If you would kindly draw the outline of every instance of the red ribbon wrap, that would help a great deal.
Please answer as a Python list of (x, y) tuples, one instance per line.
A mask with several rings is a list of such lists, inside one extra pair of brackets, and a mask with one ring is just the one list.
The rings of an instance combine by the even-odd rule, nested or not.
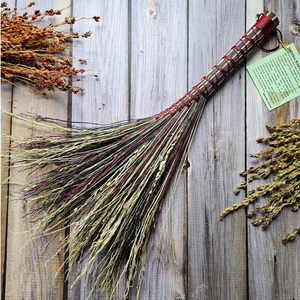
[(264, 36), (267, 36), (274, 28), (275, 30), (275, 25), (271, 18), (266, 15), (262, 15), (255, 25), (257, 27), (263, 32)]
[(235, 68), (238, 64), (242, 62), (249, 53), (274, 29), (278, 26), (279, 22), (278, 18), (274, 13), (266, 11), (259, 19), (231, 49), (220, 61), (217, 65), (215, 65), (209, 73), (201, 79), (199, 83), (189, 92), (185, 96), (181, 98), (174, 104), (161, 113), (154, 116), (157, 119), (169, 115), (173, 116), (178, 112), (179, 112), (185, 107), (189, 107), (194, 102), (199, 102), (200, 98), (200, 109), (204, 104), (205, 100), (212, 94), (217, 87)]

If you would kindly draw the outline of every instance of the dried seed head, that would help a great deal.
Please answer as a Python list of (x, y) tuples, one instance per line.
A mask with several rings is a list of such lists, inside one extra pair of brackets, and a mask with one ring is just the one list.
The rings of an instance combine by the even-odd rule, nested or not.
[[(297, 211), (300, 207), (299, 199), (300, 195), (298, 186), (300, 186), (300, 143), (298, 142), (300, 138), (299, 119), (293, 118), (290, 124), (282, 124), (281, 126), (271, 125), (267, 125), (267, 129), (274, 132), (269, 136), (264, 138), (261, 137), (257, 139), (257, 142), (265, 141), (269, 144), (270, 148), (250, 156), (256, 158), (261, 157), (266, 161), (255, 167), (251, 167), (246, 171), (239, 173), (244, 176), (250, 173), (253, 174), (248, 177), (248, 182), (243, 181), (236, 189), (235, 192), (237, 195), (241, 188), (245, 188), (249, 182), (259, 178), (267, 178), (270, 174), (275, 173), (272, 183), (261, 184), (254, 189), (249, 189), (247, 197), (243, 200), (239, 206), (233, 205), (225, 210), (221, 215), (222, 218), (231, 211), (235, 210), (241, 206), (246, 206), (258, 199), (260, 195), (269, 195), (268, 202), (262, 206), (257, 205), (255, 209), (249, 212), (248, 217), (251, 217), (260, 210), (264, 215), (258, 218), (251, 223), (254, 225), (262, 225), (264, 228), (270, 224), (273, 219), (277, 216), (284, 207), (291, 206), (293, 211)], [(295, 231), (286, 236), (282, 241), (285, 243), (293, 239), (298, 232), (295, 228)]]
[[(72, 67), (69, 57), (59, 53), (65, 50), (68, 50), (70, 46), (68, 41), (75, 38), (79, 38), (79, 34), (74, 32), (69, 34), (59, 30), (59, 26), (66, 24), (74, 24), (77, 19), (65, 17), (65, 22), (58, 24), (50, 24), (44, 27), (38, 27), (37, 23), (49, 16), (61, 15), (62, 10), (56, 10), (50, 9), (43, 12), (36, 10), (32, 13), (25, 12), (19, 15), (15, 14), (9, 14), (5, 11), (10, 10), (4, 1), (0, 6), (5, 9), (1, 11), (1, 29), (5, 28), (5, 30), (1, 30), (1, 77), (2, 81), (12, 83), (11, 79), (16, 79), (39, 89), (46, 89), (50, 91), (57, 89), (64, 91), (69, 90), (76, 94), (84, 89), (76, 86), (69, 85), (67, 78), (70, 78), (84, 72), (84, 69), (76, 69)], [(28, 7), (35, 5), (35, 2), (29, 2)], [(88, 37), (92, 34), (88, 32), (82, 37)], [(93, 20), (98, 21), (100, 17), (94, 16)], [(12, 9), (16, 11), (17, 7)], [(11, 54), (16, 52), (17, 55)], [(46, 96), (45, 92), (41, 93)], [(55, 26), (56, 30), (52, 30)]]

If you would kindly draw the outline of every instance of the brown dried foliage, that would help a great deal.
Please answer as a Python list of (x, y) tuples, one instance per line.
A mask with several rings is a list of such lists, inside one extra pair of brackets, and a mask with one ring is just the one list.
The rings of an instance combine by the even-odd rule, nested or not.
[[(229, 207), (221, 214), (221, 218), (243, 206), (247, 206), (257, 200), (261, 196), (267, 196), (269, 201), (262, 206), (256, 204), (256, 208), (248, 213), (248, 217), (252, 217), (260, 211), (263, 215), (252, 222), (253, 225), (260, 225), (265, 229), (271, 222), (285, 207), (291, 207), (292, 211), (297, 212), (300, 207), (300, 119), (294, 118), (290, 124), (284, 124), (280, 126), (272, 125), (267, 125), (267, 129), (271, 132), (270, 136), (264, 138), (262, 137), (258, 138), (257, 143), (266, 142), (270, 147), (266, 150), (250, 156), (254, 158), (263, 158), (264, 162), (256, 166), (252, 166), (246, 171), (240, 173), (241, 176), (248, 176), (247, 181), (242, 181), (235, 191), (235, 195), (239, 193), (241, 189), (245, 190), (248, 184), (254, 180), (262, 178), (267, 178), (273, 174), (273, 182), (262, 184), (253, 189), (249, 189), (247, 197), (239, 204), (235, 204)], [(281, 240), (284, 243), (291, 241), (300, 233), (300, 226), (293, 229), (293, 232), (289, 233)]]
[[(70, 46), (69, 42), (73, 39), (91, 36), (91, 31), (80, 35), (74, 32), (67, 33), (58, 29), (61, 26), (67, 24), (71, 25), (78, 21), (72, 17), (65, 17), (64, 21), (58, 24), (50, 24), (44, 27), (39, 27), (35, 25), (46, 17), (60, 15), (65, 8), (60, 10), (56, 10), (50, 9), (43, 12), (36, 10), (32, 14), (24, 13), (20, 13), (23, 9), (18, 12), (17, 8), (10, 9), (4, 1), (1, 6), (1, 82), (9, 82), (15, 85), (15, 79), (40, 89), (46, 89), (50, 91), (58, 89), (64, 91), (70, 90), (75, 93), (84, 89), (69, 84), (69, 78), (85, 71), (84, 69), (76, 69), (71, 66), (71, 61), (72, 57), (63, 55), (64, 50), (70, 51)], [(30, 2), (27, 7), (32, 7), (36, 3)], [(98, 23), (99, 17), (95, 16), (92, 18)], [(87, 61), (80, 59), (81, 63)]]

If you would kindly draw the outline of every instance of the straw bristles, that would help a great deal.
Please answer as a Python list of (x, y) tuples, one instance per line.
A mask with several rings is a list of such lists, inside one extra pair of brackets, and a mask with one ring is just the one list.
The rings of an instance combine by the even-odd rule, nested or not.
[(25, 169), (44, 170), (46, 166), (53, 168), (23, 190), (23, 199), (33, 207), (28, 217), (34, 220), (41, 217), (29, 233), (29, 241), (44, 235), (56, 234), (67, 229), (71, 230), (58, 250), (65, 249), (69, 254), (65, 261), (70, 270), (74, 269), (76, 262), (84, 259), (85, 263), (82, 273), (75, 279), (74, 284), (84, 276), (89, 275), (94, 278), (94, 284), (89, 295), (96, 289), (104, 290), (112, 297), (122, 277), (126, 275), (126, 287), (123, 299), (127, 299), (130, 288), (136, 284), (134, 280), (138, 277), (138, 295), (145, 269), (146, 249), (150, 235), (157, 219), (164, 195), (176, 170), (175, 186), (186, 158), (203, 110), (206, 100), (216, 88), (270, 31), (278, 25), (278, 18), (272, 13), (267, 12), (263, 20), (256, 23), (220, 61), (192, 90), (163, 112), (153, 117), (138, 121), (107, 126), (92, 130), (88, 129), (84, 130), (65, 128), (52, 128), (61, 131), (58, 136), (25, 139), (13, 153), (12, 158), (16, 157), (23, 165)]
[(34, 182), (29, 184), (24, 190), (23, 200), (35, 208), (29, 214), (29, 218), (34, 219), (41, 217), (30, 232), (29, 241), (44, 235), (54, 234), (70, 227), (70, 232), (61, 247), (69, 250), (68, 264), (71, 271), (83, 257), (87, 260), (82, 274), (75, 280), (75, 284), (84, 275), (90, 275), (96, 278), (93, 289), (102, 289), (112, 296), (124, 273), (126, 277), (126, 287), (125, 298), (139, 273), (138, 291), (143, 276), (146, 253), (146, 247), (171, 179), (177, 167), (179, 172), (184, 163), (206, 100), (192, 102), (190, 108), (186, 107), (172, 117), (168, 114), (157, 119), (153, 117), (116, 126), (80, 130), (80, 129), (58, 128), (61, 132), (58, 136), (38, 137), (23, 141), (12, 153), (20, 160), (24, 167), (33, 170), (41, 170), (51, 164), (52, 169)]

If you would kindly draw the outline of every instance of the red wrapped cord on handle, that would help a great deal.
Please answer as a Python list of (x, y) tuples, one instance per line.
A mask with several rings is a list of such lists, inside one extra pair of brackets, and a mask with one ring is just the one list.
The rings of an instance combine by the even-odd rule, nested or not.
[(198, 102), (200, 108), (204, 106), (206, 100), (214, 91), (221, 82), (234, 70), (237, 65), (241, 63), (250, 52), (271, 32), (278, 26), (279, 22), (278, 17), (272, 12), (266, 11), (259, 19), (245, 34), (215, 66), (209, 71), (207, 75), (202, 78), (199, 83), (174, 104), (161, 113), (155, 115), (154, 117), (157, 118), (168, 116), (173, 116), (178, 112), (182, 111), (184, 107), (189, 107), (193, 101)]
[[(272, 30), (276, 28), (276, 27), (279, 23), (278, 18), (274, 15), (277, 19), (277, 21), (272, 19), (269, 15), (271, 13), (267, 12), (263, 15), (262, 15), (254, 26), (255, 26), (260, 29), (263, 33), (264, 37), (268, 35)], [(272, 11), (271, 14), (273, 14)], [(277, 22), (274, 22), (275, 21)]]

